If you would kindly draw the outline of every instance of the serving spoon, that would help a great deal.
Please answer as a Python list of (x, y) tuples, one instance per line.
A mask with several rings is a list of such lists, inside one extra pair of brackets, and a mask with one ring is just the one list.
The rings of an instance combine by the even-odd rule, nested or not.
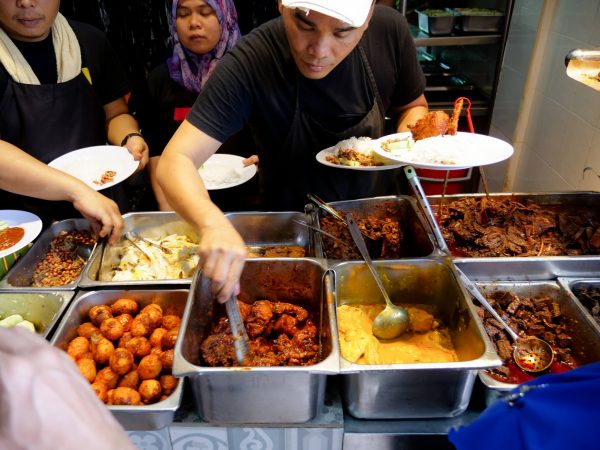
[(454, 267), (461, 281), (470, 294), (482, 304), (486, 309), (503, 327), (514, 342), (513, 352), (512, 356), (517, 366), (526, 372), (533, 373), (542, 372), (549, 368), (554, 359), (554, 353), (550, 344), (543, 340), (533, 336), (521, 337), (506, 323), (477, 288), (459, 268)]
[(405, 332), (409, 325), (409, 317), (407, 311), (402, 307), (393, 304), (386, 291), (382, 281), (374, 266), (361, 233), (355, 221), (349, 213), (346, 220), (350, 233), (354, 241), (373, 276), (383, 296), (387, 306), (376, 316), (372, 326), (373, 335), (377, 338), (387, 340), (396, 338)]

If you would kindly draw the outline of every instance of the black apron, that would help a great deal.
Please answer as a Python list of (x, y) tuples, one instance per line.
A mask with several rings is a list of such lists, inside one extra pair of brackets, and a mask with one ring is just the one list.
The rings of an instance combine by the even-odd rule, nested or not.
[(363, 136), (378, 137), (384, 135), (385, 113), (378, 89), (364, 50), (359, 44), (358, 49), (363, 66), (363, 76), (368, 78), (371, 90), (370, 95), (373, 100), (373, 105), (370, 110), (360, 122), (345, 130), (336, 132), (328, 130), (315, 119), (301, 111), (299, 105), (300, 92), (298, 79), (296, 79), (296, 103), (294, 116), (290, 129), (283, 145), (271, 162), (267, 161), (265, 166), (261, 163), (264, 194), (267, 208), (273, 210), (302, 210), (307, 201), (306, 194), (310, 192), (316, 194), (328, 202), (394, 194), (399, 193), (394, 171), (360, 171), (333, 168), (317, 163), (315, 156), (320, 150), (330, 147), (344, 139)]
[[(0, 135), (2, 139), (20, 148), (45, 163), (76, 149), (106, 144), (105, 115), (103, 107), (86, 77), (81, 73), (73, 79), (62, 83), (32, 85), (19, 83), (9, 78), (4, 96), (0, 100)], [(68, 202), (45, 201), (1, 191), (0, 209), (22, 209), (38, 214), (47, 226), (51, 221), (81, 216)], [(126, 206), (125, 197), (121, 189), (109, 188), (102, 192), (117, 201), (121, 207)]]

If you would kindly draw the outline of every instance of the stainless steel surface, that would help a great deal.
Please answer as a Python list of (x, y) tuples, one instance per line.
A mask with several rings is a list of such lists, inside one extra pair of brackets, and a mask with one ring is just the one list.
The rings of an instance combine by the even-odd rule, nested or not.
[(501, 34), (497, 33), (481, 35), (430, 36), (426, 33), (419, 30), (417, 26), (413, 25), (410, 25), (411, 31), (415, 45), (418, 47), (443, 46), (481, 45), (500, 43), (502, 39)]
[[(345, 214), (352, 212), (355, 218), (369, 215), (380, 218), (392, 215), (399, 223), (402, 235), (400, 239), (401, 257), (422, 257), (440, 253), (435, 244), (436, 241), (423, 215), (419, 213), (414, 199), (409, 196), (385, 196), (379, 197), (333, 202), (329, 204)], [(316, 256), (320, 258), (327, 258), (321, 236), (316, 234)], [(321, 215), (321, 210), (308, 207), (313, 205), (306, 205), (313, 223), (318, 226)], [(340, 261), (330, 259), (331, 265)]]
[(227, 213), (226, 216), (234, 227), (242, 237), (247, 245), (252, 247), (285, 246), (299, 246), (304, 248), (307, 257), (315, 257), (314, 243), (310, 234), (306, 227), (294, 223), (294, 220), (306, 221), (306, 215), (300, 212), (240, 212), (238, 213)]
[[(340, 371), (344, 378), (343, 397), (348, 412), (357, 418), (368, 419), (397, 419), (453, 417), (465, 411), (469, 403), (474, 382), (478, 369), (498, 366), (501, 362), (496, 353), (480, 322), (475, 319), (476, 312), (446, 261), (435, 259), (405, 259), (407, 260), (379, 261), (374, 263), (384, 282), (391, 299), (434, 306), (438, 317), (448, 326), (453, 345), (459, 358), (458, 362), (373, 365), (367, 365), (352, 363), (342, 357), (340, 361)], [(365, 303), (365, 299), (375, 299), (382, 303), (383, 299), (365, 264), (357, 262), (345, 262), (334, 267), (336, 305)]]
[(580, 305), (584, 313), (587, 322), (597, 331), (599, 337), (600, 339), (600, 324), (592, 315), (589, 309), (585, 305), (583, 301), (575, 293), (580, 289), (595, 289), (600, 290), (600, 278), (567, 278), (559, 277), (557, 281), (567, 294), (572, 301)]
[(45, 292), (38, 291), (30, 292), (22, 291), (0, 292), (0, 318), (5, 318), (10, 315), (15, 314), (19, 314), (25, 319), (33, 323), (37, 333), (48, 339), (52, 331), (66, 309), (74, 295), (74, 291), (53, 291), (49, 290)]
[(237, 297), (233, 294), (230, 299), (226, 303), (226, 309), (231, 329), (237, 362), (242, 366), (247, 364), (247, 361), (250, 355), (249, 339), (241, 317), (241, 315), (237, 301)]
[(0, 289), (8, 288), (13, 289), (20, 289), (33, 291), (64, 290), (75, 290), (85, 271), (89, 265), (93, 256), (87, 261), (78, 277), (71, 282), (61, 286), (43, 287), (31, 287), (33, 274), (38, 263), (42, 260), (49, 250), (52, 240), (62, 231), (69, 231), (82, 230), (91, 231), (90, 223), (85, 219), (67, 219), (62, 221), (56, 222), (46, 229), (35, 242), (31, 249), (23, 256), (19, 259), (8, 273), (0, 282)]
[[(533, 297), (543, 293), (559, 303), (563, 316), (574, 321), (578, 324), (568, 331), (572, 334), (575, 353), (582, 356), (581, 364), (586, 364), (600, 360), (600, 340), (592, 326), (586, 321), (585, 312), (580, 304), (572, 300), (564, 289), (555, 281), (530, 281), (526, 282), (518, 281), (514, 282), (496, 281), (494, 282), (476, 282), (475, 284), (483, 295), (491, 295), (494, 291), (505, 290), (523, 296)], [(518, 384), (506, 383), (497, 380), (488, 375), (485, 371), (479, 371), (479, 378), (490, 392), (486, 394), (488, 401), (499, 397), (518, 386)]]
[[(443, 252), (448, 254), (450, 253), (438, 224), (429, 204), (429, 203), (414, 169), (412, 166), (405, 166), (404, 169), (405, 174), (409, 183), (413, 189), (419, 205), (429, 225), (433, 232), (439, 247)], [(440, 202), (443, 201), (443, 197), (440, 197)]]
[(379, 313), (375, 318), (372, 327), (372, 331), (374, 336), (380, 339), (393, 339), (398, 337), (404, 333), (408, 327), (409, 323), (409, 319), (407, 311), (401, 306), (394, 305), (389, 297), (378, 273), (374, 267), (365, 243), (359, 230), (358, 226), (350, 214), (346, 218), (349, 230), (353, 239), (370, 271), (386, 303), (384, 310)]
[(298, 259), (282, 258), (278, 259), (255, 259), (247, 260), (241, 279), (241, 289), (240, 300), (250, 302), (260, 299), (278, 300), (302, 306), (311, 313), (320, 335), (321, 361), (313, 366), (263, 367), (207, 367), (201, 359), (200, 345), (210, 331), (213, 319), (222, 315), (222, 306), (212, 300), (210, 281), (198, 273), (193, 282), (187, 307), (183, 317), (181, 328), (184, 337), (176, 344), (173, 371), (176, 376), (189, 376), (198, 414), (204, 421), (220, 423), (302, 423), (314, 418), (323, 404), (327, 374), (338, 374), (339, 364), (339, 352), (331, 287), (331, 276), (326, 274), (326, 267), (317, 261), (305, 258)]
[[(128, 298), (135, 299), (142, 308), (154, 302), (164, 308), (168, 306), (175, 314), (182, 315), (187, 301), (188, 289), (180, 290), (147, 290), (143, 291), (131, 290), (111, 290), (80, 292), (72, 302), (68, 310), (51, 340), (52, 344), (66, 351), (69, 342), (77, 336), (77, 327), (88, 320), (87, 316), (89, 309), (93, 306), (104, 304), (110, 304), (120, 298)], [(177, 388), (167, 399), (153, 404), (141, 406), (121, 406), (107, 405), (107, 407), (123, 427), (128, 430), (149, 430), (160, 429), (172, 423), (175, 412), (181, 403), (183, 391), (183, 379), (180, 379)]]
[[(583, 256), (551, 256), (529, 257), (472, 257), (456, 256), (452, 259), (470, 279), (474, 281), (501, 280), (506, 281), (542, 281), (562, 277), (595, 277), (600, 271), (600, 255), (585, 255)], [(566, 205), (596, 208), (600, 205), (600, 192), (565, 192), (561, 193), (491, 193), (489, 198), (500, 198), (510, 196), (521, 202), (531, 201), (539, 205)], [(482, 197), (486, 194), (455, 194), (446, 196), (445, 204), (464, 197)], [(439, 204), (440, 195), (427, 196), (431, 206), (435, 207)]]
[(473, 297), (498, 321), (509, 335), (514, 343), (513, 354), (513, 358), (516, 364), (524, 371), (534, 373), (544, 371), (549, 368), (553, 361), (554, 357), (551, 346), (545, 341), (541, 339), (533, 337), (521, 338), (503, 319), (480, 292), (477, 288), (459, 268), (455, 268), (456, 272), (462, 284)]
[(600, 49), (574, 49), (569, 51), (565, 58), (566, 72), (569, 77), (592, 88), (597, 91), (600, 91)]
[[(90, 288), (108, 288), (152, 286), (163, 285), (187, 285), (191, 284), (191, 278), (158, 280), (109, 281), (103, 281), (99, 279), (99, 274), (108, 272), (118, 265), (121, 259), (120, 252), (123, 246), (122, 241), (114, 245), (107, 245), (106, 242), (93, 254), (88, 264), (84, 269), (79, 283), (79, 287)], [(195, 229), (173, 212), (137, 212), (123, 215), (125, 228), (124, 233), (133, 232), (141, 236), (152, 239), (158, 239), (170, 234), (186, 235), (194, 242), (198, 242), (198, 235)], [(103, 258), (103, 266), (99, 265)]]

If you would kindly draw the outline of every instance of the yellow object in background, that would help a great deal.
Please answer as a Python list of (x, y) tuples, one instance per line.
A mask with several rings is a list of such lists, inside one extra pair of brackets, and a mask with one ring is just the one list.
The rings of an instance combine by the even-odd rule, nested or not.
[(20, 250), (16, 252), (6, 256), (7, 257), (0, 258), (0, 279), (3, 278), (18, 259), (18, 258), (26, 253), (32, 245), (31, 243)]

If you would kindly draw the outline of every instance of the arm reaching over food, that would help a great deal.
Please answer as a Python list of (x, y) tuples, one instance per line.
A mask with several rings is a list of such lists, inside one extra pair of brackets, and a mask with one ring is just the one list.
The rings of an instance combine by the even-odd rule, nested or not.
[(77, 368), (65, 353), (51, 345), (41, 337), (24, 329), (0, 329), (0, 405), (0, 448), (6, 449), (73, 450), (85, 448), (91, 450), (131, 450), (135, 448), (124, 431), (109, 411), (99, 400)]
[(63, 172), (50, 167), (46, 165), (9, 143), (0, 140), (0, 188), (11, 192), (47, 200), (64, 200), (72, 202), (74, 207), (87, 219), (91, 222), (93, 229), (102, 237), (110, 235), (110, 242), (115, 243), (119, 238), (123, 229), (123, 221), (117, 205), (111, 200), (90, 188), (83, 182)]
[(396, 130), (399, 132), (407, 131), (410, 129), (410, 125), (415, 123), (428, 114), (428, 105), (424, 94), (421, 94), (417, 99), (397, 109), (396, 113), (398, 116)]
[(211, 200), (199, 174), (198, 169), (219, 147), (220, 143), (186, 121), (184, 121), (166, 147), (159, 161), (157, 169), (157, 179), (168, 202), (176, 212), (198, 229), (199, 233), (198, 253), (200, 257), (199, 267), (207, 277), (213, 281), (213, 291), (219, 302), (225, 302), (234, 294), (239, 293), (239, 280), (247, 252), (243, 239), (220, 210)]

